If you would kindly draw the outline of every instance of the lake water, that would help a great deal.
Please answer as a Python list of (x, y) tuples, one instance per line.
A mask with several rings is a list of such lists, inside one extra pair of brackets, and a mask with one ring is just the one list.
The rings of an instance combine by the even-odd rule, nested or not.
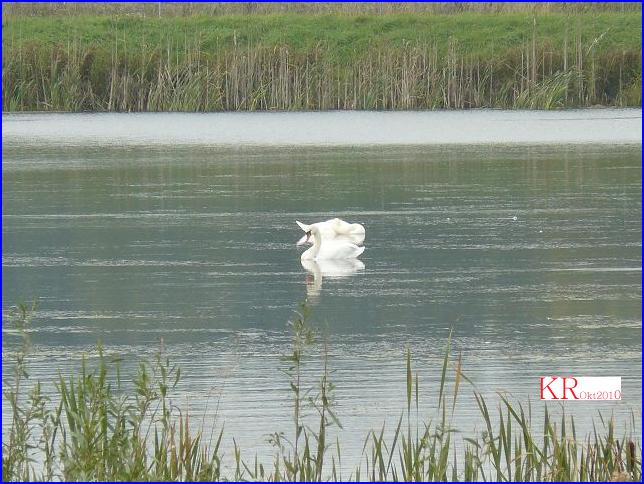
[[(123, 356), (124, 375), (161, 347), (184, 372), (174, 400), (201, 418), (205, 427), (225, 425), (225, 444), (229, 458), (233, 435), (246, 456), (272, 454), (265, 436), (276, 431), (292, 432), (290, 394), (280, 355), (288, 354), (291, 336), (286, 323), (305, 300), (313, 307), (312, 322), (319, 336), (305, 367), (305, 382), (314, 383), (320, 375), (322, 341), (328, 347), (345, 466), (357, 465), (367, 430), (394, 425), (405, 406), (405, 348), (411, 348), (420, 383), (421, 415), (434, 416), (443, 351), (451, 329), (453, 355), (462, 354), (464, 372), (495, 405), (494, 391), (507, 391), (540, 413), (539, 377), (543, 375), (622, 376), (623, 399), (619, 402), (568, 402), (565, 411), (576, 416), (577, 433), (587, 433), (597, 412), (614, 413), (621, 431), (630, 423), (641, 429), (641, 246), (641, 109), (552, 112), (372, 113), (156, 114), (3, 114), (2, 238), (3, 368), (5, 372), (12, 339), (5, 320), (10, 305), (35, 298), (40, 302), (31, 334), (35, 346), (30, 376), (46, 381), (77, 366), (83, 354), (95, 355), (94, 343), (101, 340), (107, 353)], [(362, 266), (346, 264), (302, 266), (295, 242), (303, 235), (294, 220), (310, 223), (334, 216), (362, 223), (367, 231)], [(454, 425), (467, 434), (482, 428), (470, 386), (464, 385)]]

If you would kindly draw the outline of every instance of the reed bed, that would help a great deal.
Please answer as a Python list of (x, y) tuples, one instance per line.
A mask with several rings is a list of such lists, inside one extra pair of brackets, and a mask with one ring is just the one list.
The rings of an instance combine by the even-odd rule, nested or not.
[[(312, 356), (310, 349), (316, 336), (309, 322), (309, 311), (305, 306), (290, 325), (292, 336), (291, 350), (283, 359), (283, 371), (291, 394), (293, 428), (276, 431), (269, 440), (276, 450), (273, 462), (261, 463), (252, 450), (247, 454), (233, 440), (229, 465), (225, 464), (224, 428), (209, 435), (191, 424), (191, 416), (172, 402), (173, 392), (182, 374), (160, 351), (152, 362), (143, 361), (129, 386), (124, 386), (118, 360), (108, 358), (99, 350), (98, 362), (90, 369), (84, 359), (75, 375), (59, 375), (54, 394), (45, 395), (38, 383), (30, 386), (27, 372), (30, 348), (28, 328), (33, 308), (18, 306), (6, 324), (11, 326), (15, 340), (11, 372), (5, 372), (2, 392), (13, 414), (8, 431), (3, 433), (2, 477), (4, 481), (47, 480), (102, 480), (113, 481), (178, 480), (201, 481), (227, 480), (296, 481), (346, 480), (391, 481), (459, 480), (470, 481), (641, 481), (641, 444), (638, 437), (616, 434), (613, 420), (602, 418), (591, 435), (577, 436), (572, 415), (555, 422), (547, 410), (537, 432), (530, 408), (501, 395), (493, 408), (463, 373), (461, 358), (452, 359), (449, 338), (444, 352), (435, 418), (425, 421), (419, 414), (419, 386), (411, 352), (407, 351), (400, 377), (406, 380), (406, 406), (402, 408), (392, 437), (386, 438), (385, 427), (366, 433), (362, 458), (349, 475), (342, 474), (342, 442), (331, 438), (333, 428), (341, 427), (341, 419), (334, 411), (334, 390), (327, 364), (327, 351), (323, 352), (324, 365), (317, 384), (306, 388), (301, 372)], [(459, 394), (473, 389), (485, 432), (468, 435), (453, 428), (453, 416)], [(303, 418), (305, 411), (317, 415), (317, 425)]]
[[(388, 40), (379, 33), (367, 38), (372, 17), (354, 19), (331, 38), (323, 31), (313, 36), (290, 32), (279, 34), (285, 24), (279, 16), (261, 25), (261, 32), (238, 30), (239, 24), (251, 20), (238, 18), (225, 31), (225, 38), (208, 36), (207, 30), (185, 31), (164, 37), (156, 30), (147, 37), (129, 35), (142, 26), (143, 19), (125, 22), (113, 31), (104, 31), (100, 41), (91, 41), (91, 29), (82, 34), (51, 32), (47, 35), (64, 36), (53, 40), (25, 37), (17, 20), (9, 19), (9, 31), (3, 35), (3, 111), (189, 111), (194, 112), (276, 110), (376, 110), (502, 108), (548, 109), (570, 107), (641, 105), (641, 33), (625, 40), (610, 25), (617, 27), (623, 16), (592, 29), (583, 27), (586, 17), (574, 19), (563, 27), (559, 17), (555, 34), (542, 33), (554, 16), (520, 17), (521, 33), (509, 31), (515, 41), (508, 42), (492, 38), (460, 35), (476, 25), (483, 31), (491, 20), (482, 14), (480, 24), (469, 21), (447, 27), (440, 22), (421, 25), (422, 38)], [(387, 18), (373, 23), (373, 28), (403, 28), (412, 18), (396, 17), (389, 26)], [(505, 25), (497, 19), (493, 36), (517, 27), (514, 16)], [(365, 24), (352, 41), (349, 29)], [(319, 17), (319, 24), (333, 25), (332, 18)], [(172, 28), (172, 18), (154, 29)], [(184, 29), (190, 29), (191, 20), (182, 20)], [(96, 31), (107, 28), (99, 22)], [(414, 28), (402, 32), (414, 35)], [(73, 22), (64, 28), (75, 29)], [(441, 25), (443, 30), (430, 34)], [(43, 27), (38, 23), (28, 28)]]

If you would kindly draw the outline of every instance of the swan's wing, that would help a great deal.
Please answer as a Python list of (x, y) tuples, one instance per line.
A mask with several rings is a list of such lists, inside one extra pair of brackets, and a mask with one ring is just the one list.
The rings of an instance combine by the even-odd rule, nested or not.
[(326, 240), (341, 242), (345, 242), (357, 245), (361, 244), (364, 240), (364, 236), (353, 234), (340, 234), (332, 237), (328, 237)]
[(307, 227), (309, 230), (314, 226), (318, 228), (320, 236), (322, 241), (331, 240), (336, 238), (337, 234), (335, 230), (333, 220), (329, 220), (327, 221), (314, 223)]
[[(308, 225), (302, 223), (296, 220), (296, 222), (304, 232), (309, 231), (315, 225), (319, 230), (322, 241), (330, 241), (334, 240), (347, 242), (359, 245), (363, 243), (365, 238), (365, 228), (361, 224), (355, 223), (351, 224), (339, 218), (329, 219), (329, 220)], [(305, 235), (295, 245), (301, 245), (307, 242)], [(312, 243), (311, 238), (308, 243)]]
[(365, 233), (365, 229), (363, 225), (356, 223), (349, 223), (341, 219), (336, 218), (333, 225), (336, 236), (343, 236), (347, 238), (352, 242), (358, 244), (362, 243), (364, 241)]
[(336, 218), (314, 224), (319, 228), (321, 236), (323, 240), (333, 240), (344, 241), (359, 245), (363, 243), (365, 238), (365, 228), (361, 224), (355, 223), (349, 223), (339, 218)]

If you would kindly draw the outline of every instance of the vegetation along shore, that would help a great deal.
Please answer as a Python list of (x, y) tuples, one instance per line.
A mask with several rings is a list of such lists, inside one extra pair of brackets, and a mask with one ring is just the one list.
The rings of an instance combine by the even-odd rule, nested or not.
[(527, 4), (515, 6), (486, 4), (349, 6), (307, 5), (213, 4), (182, 6), (154, 3), (143, 7), (125, 3), (113, 5), (3, 4), (3, 111), (195, 111), (364, 109), (368, 110), (502, 108), (547, 108), (603, 106), (641, 106), (641, 4), (601, 4), (591, 8), (578, 3), (559, 8)]
[[(365, 432), (363, 452), (359, 463), (347, 463), (337, 431), (343, 418), (337, 411), (326, 346), (317, 344), (306, 305), (290, 324), (291, 344), (283, 358), (283, 373), (274, 377), (288, 388), (293, 422), (291, 429), (279, 429), (266, 440), (274, 449), (272, 461), (262, 463), (254, 450), (240, 448), (235, 437), (225, 434), (225, 415), (217, 416), (217, 430), (205, 431), (198, 423), (204, 421), (177, 405), (176, 387), (181, 377), (180, 369), (172, 365), (161, 348), (155, 360), (141, 361), (135, 374), (124, 375), (116, 355), (105, 356), (100, 347), (92, 365), (83, 360), (75, 374), (61, 374), (56, 382), (46, 382), (48, 391), (27, 377), (31, 351), (29, 328), (34, 308), (19, 305), (6, 317), (12, 348), (6, 353), (11, 362), (3, 375), (3, 401), (10, 407), (11, 419), (3, 425), (2, 481), (66, 480), (95, 481), (297, 480), (418, 481), (641, 481), (641, 442), (636, 430), (618, 431), (611, 417), (599, 415), (592, 435), (577, 435), (573, 416), (553, 417), (546, 411), (541, 422), (533, 419), (530, 403), (513, 401), (512, 397), (500, 393), (492, 405), (464, 374), (461, 357), (453, 358), (448, 337), (442, 360), (439, 385), (430, 392), (436, 400), (435, 415), (420, 415), (419, 400), (427, 391), (419, 387), (419, 376), (409, 350), (401, 360), (401, 378), (406, 381), (405, 403), (396, 421), (385, 423), (382, 428)], [(473, 390), (484, 432), (464, 431), (452, 425), (458, 396)], [(317, 382), (308, 388), (301, 375), (312, 359), (320, 357), (324, 363)]]

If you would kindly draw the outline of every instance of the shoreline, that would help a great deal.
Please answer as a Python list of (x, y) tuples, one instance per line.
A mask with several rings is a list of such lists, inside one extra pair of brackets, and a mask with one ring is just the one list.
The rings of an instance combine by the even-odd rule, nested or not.
[(207, 114), (211, 115), (218, 114), (281, 114), (344, 113), (380, 113), (384, 114), (393, 113), (449, 113), (490, 111), (491, 112), (528, 112), (561, 113), (576, 111), (630, 110), (643, 110), (641, 105), (624, 106), (604, 105), (593, 105), (595, 106), (561, 107), (549, 109), (512, 108), (496, 107), (479, 107), (456, 109), (439, 108), (435, 109), (400, 109), (384, 110), (368, 109), (338, 109), (316, 110), (291, 110), (285, 109), (246, 111), (90, 111), (67, 111), (39, 110), (17, 111), (2, 111), (2, 115), (31, 114), (120, 114), (124, 115), (137, 114)]

